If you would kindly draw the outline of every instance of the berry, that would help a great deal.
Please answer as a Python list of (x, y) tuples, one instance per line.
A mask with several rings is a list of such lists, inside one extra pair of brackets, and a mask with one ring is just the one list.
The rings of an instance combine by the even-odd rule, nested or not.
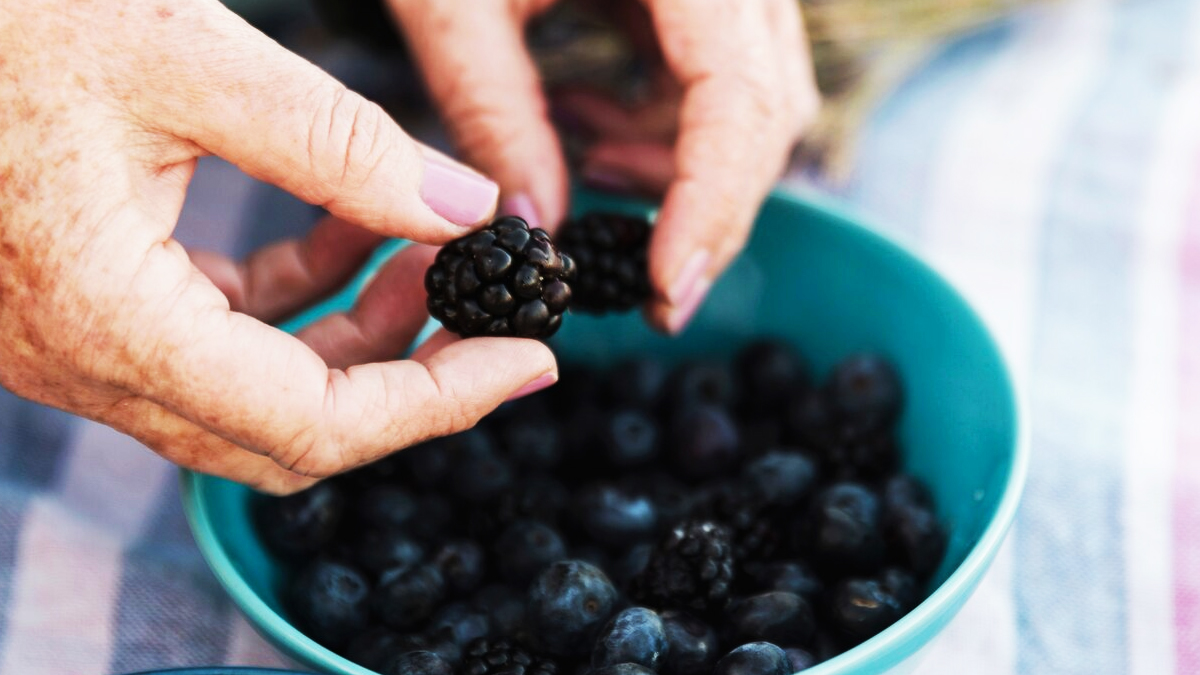
[(693, 493), (668, 473), (662, 472), (638, 473), (627, 475), (620, 483), (621, 488), (626, 490), (628, 494), (648, 497), (658, 513), (659, 530), (662, 531), (688, 517), (693, 508), (695, 499)]
[(417, 512), (417, 500), (409, 491), (397, 485), (377, 484), (360, 491), (355, 498), (351, 513), (354, 524), (370, 528), (381, 528), (398, 529), (406, 527)]
[(441, 487), (448, 476), (453, 460), (452, 445), (456, 437), (445, 437), (430, 440), (418, 445), (410, 447), (394, 455), (404, 467), (404, 472), (411, 484), (415, 487), (431, 490)]
[(675, 607), (704, 613), (720, 611), (728, 604), (733, 578), (732, 545), (728, 531), (714, 521), (695, 521), (682, 522), (666, 534), (653, 552), (645, 570), (634, 582), (634, 599), (651, 606), (662, 608)]
[(566, 547), (560, 535), (548, 525), (534, 521), (525, 520), (513, 523), (498, 537), (495, 547), (496, 555), (503, 578), (510, 583), (520, 587), (525, 586), (537, 576), (547, 565), (566, 558)]
[(452, 666), (440, 656), (430, 651), (413, 651), (400, 655), (389, 662), (383, 671), (383, 675), (455, 675)]
[(653, 675), (656, 672), (639, 664), (629, 663), (622, 663), (588, 671), (588, 675)]
[(884, 534), (889, 547), (898, 561), (920, 577), (927, 577), (935, 571), (944, 556), (946, 545), (946, 535), (935, 514), (929, 509), (915, 505), (903, 505), (898, 507), (887, 509), (884, 521)]
[(534, 520), (553, 526), (559, 523), (561, 513), (566, 510), (570, 498), (566, 488), (557, 480), (549, 476), (535, 474), (518, 479), (515, 484), (492, 501), (478, 506), (471, 512), (468, 528), (470, 535), (480, 541), (487, 542), (492, 540), (517, 520)]
[(568, 657), (582, 657), (588, 653), (594, 634), (612, 614), (618, 598), (617, 591), (603, 571), (587, 563), (573, 560), (554, 563), (544, 570), (531, 586), (526, 607), (526, 625), (536, 648), (553, 656)]
[(456, 496), (467, 502), (480, 503), (495, 498), (511, 486), (513, 482), (513, 471), (509, 463), (496, 454), (480, 452), (459, 457), (456, 464), (453, 468), (452, 483)]
[(631, 607), (618, 613), (600, 631), (592, 653), (592, 666), (597, 669), (624, 663), (637, 663), (656, 672), (663, 662), (668, 646), (663, 624), (658, 614), (644, 607)]
[(824, 587), (822, 582), (816, 573), (807, 563), (798, 560), (770, 562), (754, 566), (753, 578), (755, 587), (763, 591), (782, 591), (795, 594), (811, 602), (819, 597)]
[(816, 468), (811, 460), (799, 452), (784, 450), (776, 450), (757, 458), (743, 469), (743, 480), (751, 491), (768, 505), (782, 507), (792, 507), (801, 502), (816, 479)]
[(807, 643), (815, 628), (813, 612), (808, 602), (796, 594), (780, 591), (773, 591), (749, 597), (735, 604), (729, 616), (736, 638), (740, 642), (764, 641), (779, 645), (795, 646)]
[(880, 568), (884, 561), (885, 548), (880, 526), (880, 503), (872, 492), (860, 484), (843, 482), (831, 486), (817, 496), (809, 513), (796, 522), (797, 547), (811, 552), (813, 561), (824, 570), (841, 574), (869, 574)]
[(465, 651), (463, 663), (458, 675), (555, 675), (558, 671), (557, 666), (553, 660), (543, 657), (532, 655), (509, 640), (488, 640), (480, 639), (471, 643)]
[(830, 400), (835, 410), (843, 419), (860, 428), (870, 430), (882, 428), (894, 421), (902, 406), (902, 391), (898, 375), (890, 363), (879, 355), (862, 354), (846, 358), (835, 367), (827, 384)]
[(698, 405), (680, 411), (675, 415), (672, 426), (672, 445), (674, 466), (685, 477), (694, 480), (699, 480), (721, 476), (735, 464), (739, 457), (740, 441), (736, 425), (726, 409), (710, 405)]
[(718, 641), (715, 633), (710, 626), (694, 616), (677, 610), (666, 610), (660, 614), (668, 646), (663, 666), (664, 675), (689, 675), (708, 672), (718, 657)]
[(755, 642), (739, 646), (719, 660), (713, 671), (713, 675), (791, 675), (790, 664), (785, 652), (776, 645), (765, 642)]
[(725, 527), (730, 534), (735, 562), (744, 565), (771, 558), (778, 547), (779, 539), (777, 529), (765, 512), (766, 504), (754, 493), (737, 484), (720, 483), (713, 486), (695, 505), (694, 516), (715, 520)]
[(783, 649), (789, 660), (789, 672), (796, 673), (810, 668), (818, 663), (816, 657), (811, 653), (803, 649), (794, 647), (791, 647)]
[(425, 276), (428, 312), (449, 330), (463, 337), (488, 336), (546, 339), (557, 331), (571, 298), (570, 283), (574, 276), (575, 264), (570, 257), (557, 251), (545, 230), (532, 229), (519, 217), (501, 217), (482, 229), (455, 240), (443, 247)]
[(872, 637), (891, 625), (901, 617), (905, 610), (904, 604), (878, 579), (848, 579), (838, 584), (833, 590), (827, 607), (828, 623), (841, 642), (851, 646), (856, 645)]
[(291, 556), (313, 553), (319, 550), (333, 539), (345, 508), (345, 500), (342, 493), (330, 482), (319, 483), (304, 491), (281, 498), (263, 497), (257, 506), (255, 513), (257, 528), (265, 543), (276, 555)]
[(288, 597), (290, 609), (299, 627), (312, 638), (331, 649), (339, 649), (356, 634), (367, 627), (369, 617), (367, 604), (369, 584), (362, 574), (349, 566), (322, 559), (317, 559), (304, 568), (294, 580)]
[(484, 611), (462, 602), (454, 602), (443, 606), (433, 617), (427, 627), (427, 633), (434, 640), (451, 642), (461, 647), (477, 639), (486, 638), (491, 632), (490, 618)]
[(611, 565), (612, 577), (619, 587), (626, 588), (632, 583), (633, 579), (640, 575), (645, 569), (654, 550), (653, 543), (642, 543), (630, 548)]
[(866, 480), (882, 478), (896, 471), (900, 464), (900, 452), (892, 434), (885, 431), (864, 432), (853, 426), (843, 426), (822, 449), (823, 456), (828, 474), (835, 480)]
[(653, 504), (647, 497), (630, 494), (616, 486), (607, 484), (596, 484), (582, 489), (575, 501), (574, 510), (577, 520), (588, 535), (598, 542), (609, 546), (622, 547), (653, 539), (657, 522), (657, 514)]
[(600, 444), (606, 458), (611, 465), (623, 469), (644, 465), (651, 462), (657, 457), (659, 450), (659, 427), (653, 417), (646, 413), (635, 409), (619, 409), (612, 412), (606, 417)]
[(436, 541), (441, 539), (454, 522), (456, 515), (454, 506), (448, 498), (442, 495), (433, 493), (421, 494), (417, 499), (417, 511), (419, 515), (410, 522), (409, 529), (413, 535), (425, 541)]
[(910, 572), (899, 568), (891, 567), (884, 570), (879, 577), (881, 584), (899, 603), (903, 610), (907, 612), (917, 605), (920, 599), (916, 580)]
[(539, 469), (548, 469), (557, 465), (562, 455), (560, 426), (550, 417), (534, 417), (530, 415), (518, 415), (506, 423), (500, 433), (502, 443), (509, 456), (521, 466)]
[(420, 625), (433, 614), (445, 596), (445, 581), (436, 566), (426, 564), (396, 573), (385, 572), (372, 599), (372, 608), (375, 614), (384, 624), (399, 630), (406, 630)]
[(583, 311), (599, 314), (631, 310), (650, 297), (651, 290), (647, 268), (647, 249), (650, 232), (649, 223), (643, 218), (607, 213), (591, 213), (565, 224), (560, 231), (558, 241), (560, 248), (578, 264), (578, 276), (573, 285), (572, 306)]
[(795, 389), (810, 384), (810, 378), (807, 367), (790, 345), (778, 340), (762, 340), (753, 343), (742, 349), (736, 360), (736, 369), (740, 376), (743, 408), (756, 414), (778, 410), (784, 405)]
[(424, 637), (414, 634), (403, 635), (383, 626), (372, 626), (352, 639), (345, 651), (346, 657), (352, 661), (372, 670), (381, 671), (396, 654), (427, 649), (428, 644)]
[(425, 557), (425, 549), (416, 539), (397, 529), (377, 529), (366, 529), (355, 537), (351, 546), (352, 555), (355, 562), (365, 570), (377, 575), (389, 570), (404, 571), (418, 564)]
[(668, 382), (666, 395), (669, 408), (674, 409), (702, 404), (726, 407), (732, 407), (737, 397), (736, 380), (728, 365), (718, 362), (702, 361), (682, 364), (672, 373)]
[(514, 635), (518, 633), (522, 624), (525, 605), (524, 595), (508, 585), (495, 584), (486, 587), (476, 594), (472, 601), (474, 605), (488, 614), (493, 633), (497, 635)]
[(431, 559), (443, 577), (448, 595), (452, 597), (462, 597), (473, 593), (479, 586), (486, 572), (486, 560), (484, 551), (476, 542), (466, 540), (444, 542), (434, 553)]
[(885, 510), (895, 510), (903, 506), (914, 506), (929, 509), (933, 506), (932, 497), (927, 487), (919, 480), (907, 474), (897, 474), (887, 480), (882, 491)]
[(648, 359), (635, 359), (620, 363), (612, 368), (604, 379), (604, 389), (607, 402), (616, 407), (649, 410), (655, 409), (661, 401), (669, 373), (661, 362)]
[(836, 413), (823, 393), (816, 390), (804, 390), (795, 395), (787, 404), (784, 411), (784, 437), (790, 442), (803, 448), (821, 448), (830, 442), (837, 422)]

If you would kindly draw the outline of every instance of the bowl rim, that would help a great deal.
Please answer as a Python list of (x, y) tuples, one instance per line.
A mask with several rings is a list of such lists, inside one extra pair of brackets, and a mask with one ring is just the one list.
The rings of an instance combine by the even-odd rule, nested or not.
[[(871, 226), (871, 221), (854, 212), (850, 206), (831, 196), (808, 192), (799, 193), (776, 188), (768, 199), (785, 201), (794, 206), (823, 212), (826, 216), (858, 231), (859, 235), (896, 248), (921, 265), (957, 299), (982, 330), (987, 345), (997, 355), (1013, 404), (1014, 446), (1001, 499), (984, 531), (958, 566), (924, 601), (887, 629), (863, 643), (805, 671), (805, 675), (834, 675), (867, 665), (877, 666), (880, 659), (898, 662), (904, 657), (898, 656), (909, 642), (918, 641), (942, 615), (956, 613), (959, 600), (965, 601), (991, 563), (1014, 522), (1027, 477), (1031, 453), (1027, 401), (1008, 352), (997, 341), (990, 325), (936, 264), (918, 255), (908, 244)], [(331, 671), (340, 671), (360, 675), (373, 675), (373, 672), (316, 643), (267, 605), (238, 572), (221, 542), (214, 535), (215, 530), (200, 483), (209, 476), (182, 469), (180, 477), (185, 515), (202, 555), (231, 598), (258, 632), (280, 646), (289, 657), (300, 654), (307, 663)]]

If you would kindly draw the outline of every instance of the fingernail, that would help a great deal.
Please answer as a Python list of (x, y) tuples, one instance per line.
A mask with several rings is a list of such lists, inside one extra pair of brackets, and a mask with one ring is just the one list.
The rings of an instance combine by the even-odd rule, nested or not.
[(602, 166), (584, 166), (581, 171), (580, 177), (585, 184), (591, 187), (607, 191), (626, 192), (631, 191), (634, 187), (633, 181), (620, 173)]
[(495, 206), (499, 193), (499, 185), (460, 165), (442, 159), (431, 153), (424, 153), (424, 173), (420, 190), (420, 197), (434, 212), (453, 223), (464, 227), (476, 224), (488, 217)]
[(541, 227), (541, 222), (532, 199), (526, 193), (518, 193), (504, 198), (501, 202), (498, 211), (499, 215), (510, 215), (519, 217), (526, 221), (531, 228)]
[(710, 252), (705, 249), (699, 249), (693, 253), (681, 269), (677, 276), (675, 281), (668, 291), (667, 298), (668, 302), (677, 306), (681, 305), (684, 300), (692, 296), (694, 287), (699, 283), (708, 266), (711, 256)]
[(507, 398), (506, 401), (511, 401), (522, 398), (529, 395), (544, 389), (556, 383), (558, 379), (558, 373), (552, 371), (542, 375), (529, 382)]
[(672, 335), (676, 335), (682, 332), (688, 325), (710, 290), (712, 284), (706, 279), (701, 278), (693, 286), (690, 293), (673, 311), (666, 321), (667, 330)]

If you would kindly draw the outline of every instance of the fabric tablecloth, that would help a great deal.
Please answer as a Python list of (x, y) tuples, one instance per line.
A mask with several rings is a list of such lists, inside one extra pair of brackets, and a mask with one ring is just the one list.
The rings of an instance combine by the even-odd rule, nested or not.
[[(1026, 495), (1015, 527), (983, 584), (921, 665), (921, 674), (1200, 674), (1200, 3), (1183, 0), (1067, 0), (948, 44), (878, 108), (857, 149), (857, 171), (849, 183), (832, 187), (796, 171), (784, 181), (793, 190), (836, 192), (868, 215), (880, 228), (912, 245), (960, 286), (985, 316), (1011, 356), (1031, 406), (1034, 455)], [(126, 436), (0, 392), (0, 675), (119, 673), (157, 667), (223, 664), (284, 665), (238, 615), (207, 569), (185, 528), (174, 469)], [(241, 254), (275, 238), (302, 232), (317, 217), (313, 209), (248, 179), (221, 161), (203, 160), (189, 195), (179, 235), (185, 243)], [(344, 50), (313, 56), (336, 74), (376, 83)]]

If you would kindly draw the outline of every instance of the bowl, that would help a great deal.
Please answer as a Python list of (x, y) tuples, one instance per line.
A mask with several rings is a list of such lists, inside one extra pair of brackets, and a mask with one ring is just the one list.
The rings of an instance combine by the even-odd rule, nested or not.
[[(1001, 352), (980, 319), (949, 283), (911, 253), (867, 228), (836, 205), (776, 193), (766, 201), (747, 249), (713, 288), (710, 298), (683, 335), (672, 340), (649, 331), (636, 313), (618, 317), (570, 316), (552, 343), (563, 359), (603, 365), (630, 355), (653, 355), (672, 363), (700, 355), (726, 357), (752, 337), (767, 334), (795, 343), (821, 373), (850, 352), (870, 350), (892, 358), (906, 383), (906, 407), (897, 431), (905, 452), (905, 468), (932, 487), (940, 518), (948, 525), (948, 551), (923, 603), (878, 636), (805, 672), (814, 675), (868, 675), (909, 673), (922, 653), (974, 591), (1014, 519), (1028, 464), (1028, 446), (1018, 395)], [(329, 673), (367, 675), (371, 672), (329, 651), (301, 633), (281, 614), (281, 568), (273, 562), (252, 528), (249, 512), (251, 490), (217, 478), (184, 472), (183, 495), (188, 519), (199, 547), (221, 583), (258, 631), (287, 656), (306, 666)], [(650, 205), (582, 192), (573, 202), (579, 210), (645, 211)], [(347, 306), (363, 283), (362, 277), (339, 296), (284, 326), (292, 331), (321, 315)], [(391, 253), (383, 250), (372, 266)]]

